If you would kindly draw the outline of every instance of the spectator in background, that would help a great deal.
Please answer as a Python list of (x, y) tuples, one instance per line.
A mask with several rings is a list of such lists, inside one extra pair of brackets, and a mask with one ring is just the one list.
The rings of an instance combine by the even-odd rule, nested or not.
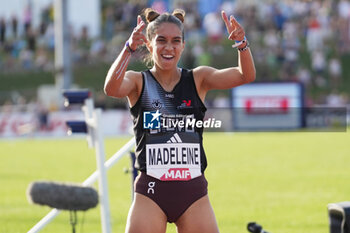
[(24, 29), (26, 35), (28, 29), (31, 25), (32, 21), (32, 9), (30, 1), (26, 6), (24, 10), (23, 15)]
[(338, 88), (341, 80), (342, 72), (342, 68), (341, 63), (338, 57), (332, 57), (329, 62), (328, 66), (328, 70), (332, 87), (334, 89)]
[(17, 39), (18, 35), (18, 20), (16, 16), (14, 14), (11, 19), (11, 23), (12, 33), (14, 39)]
[(224, 32), (224, 26), (219, 12), (213, 12), (206, 14), (203, 20), (203, 27), (208, 35), (209, 41), (212, 45), (218, 44), (221, 40)]
[(27, 29), (26, 36), (27, 47), (28, 49), (29, 50), (34, 53), (36, 50), (36, 44), (37, 36), (35, 31), (30, 24)]
[(323, 75), (326, 68), (326, 59), (324, 53), (321, 49), (322, 48), (318, 48), (318, 49), (313, 52), (312, 51), (311, 57), (312, 67), (313, 71), (317, 73), (318, 74)]
[(39, 33), (39, 35), (43, 36), (45, 33), (47, 28), (51, 21), (50, 17), (51, 5), (49, 5), (42, 10), (40, 18)]
[(323, 36), (322, 32), (321, 25), (315, 14), (316, 13), (311, 13), (311, 14), (308, 21), (307, 36), (307, 48), (309, 52), (312, 52), (316, 50), (317, 49), (323, 48)]
[(294, 80), (297, 68), (297, 65), (299, 58), (300, 41), (299, 40), (297, 26), (295, 22), (291, 20), (290, 20), (284, 24), (283, 29), (283, 39), (282, 44), (284, 51), (285, 63), (284, 67), (286, 68), (286, 71), (289, 76), (288, 80)]
[(282, 31), (284, 24), (286, 21), (286, 17), (282, 12), (280, 8), (276, 3), (273, 8), (273, 20), (277, 30), (280, 31)]
[(83, 26), (85, 27), (82, 27), (79, 37), (77, 38), (76, 45), (76, 49), (75, 53), (76, 61), (83, 63), (87, 62), (89, 58), (89, 53), (91, 45), (91, 39), (90, 39), (87, 26)]
[(39, 102), (37, 106), (38, 108), (37, 113), (38, 125), (38, 129), (41, 131), (47, 131), (49, 128), (49, 112), (47, 108), (46, 108), (44, 104), (40, 103)]
[(339, 17), (338, 24), (337, 24), (339, 31), (339, 43), (340, 49), (338, 50), (342, 53), (346, 53), (349, 52), (350, 48), (350, 33), (349, 29), (350, 11), (350, 2), (347, 0), (341, 0), (338, 4), (338, 9), (337, 7)]
[(300, 65), (302, 66), (298, 69), (297, 76), (298, 77), (297, 81), (301, 82), (306, 88), (309, 88), (311, 83), (311, 73), (309, 69), (304, 66), (306, 65)]
[(113, 9), (113, 7), (109, 6), (108, 6), (103, 13), (104, 19), (104, 35), (105, 39), (109, 41), (110, 40), (112, 39), (114, 31), (115, 23)]
[(0, 46), (5, 44), (6, 30), (6, 21), (4, 17), (1, 17), (0, 20)]

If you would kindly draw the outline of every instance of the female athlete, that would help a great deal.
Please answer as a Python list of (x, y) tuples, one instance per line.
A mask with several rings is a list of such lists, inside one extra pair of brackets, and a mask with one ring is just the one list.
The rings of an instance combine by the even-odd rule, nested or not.
[[(207, 66), (200, 66), (191, 70), (178, 67), (180, 57), (185, 48), (184, 31), (184, 23), (185, 11), (176, 9), (172, 14), (167, 13), (161, 14), (149, 8), (144, 11), (148, 25), (138, 16), (136, 26), (122, 51), (109, 69), (105, 82), (104, 91), (109, 96), (119, 98), (127, 97), (133, 122), (136, 141), (136, 168), (141, 172), (135, 181), (135, 194), (133, 203), (130, 209), (125, 232), (130, 233), (166, 233), (167, 222), (175, 222), (178, 233), (219, 233), (217, 222), (207, 194), (207, 181), (204, 175), (207, 163), (202, 141), (203, 128), (193, 123), (203, 120), (206, 109), (204, 103), (207, 92), (214, 89), (228, 89), (251, 82), (255, 80), (255, 67), (244, 30), (233, 16), (229, 17), (222, 11), (222, 17), (229, 35), (228, 39), (233, 41), (238, 50), (238, 67), (219, 69)], [(130, 58), (135, 50), (142, 45), (146, 45), (151, 57), (153, 67), (149, 70), (137, 72), (127, 69)], [(146, 36), (142, 33), (146, 27)]]

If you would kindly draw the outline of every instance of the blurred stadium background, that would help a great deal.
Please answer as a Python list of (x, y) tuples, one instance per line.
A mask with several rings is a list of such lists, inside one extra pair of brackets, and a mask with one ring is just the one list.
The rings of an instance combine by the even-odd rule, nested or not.
[[(305, 89), (302, 101), (305, 107), (344, 107), (350, 110), (350, 0), (234, 0), (230, 1), (218, 0), (130, 0), (67, 0), (69, 26), (65, 29), (69, 34), (72, 88), (87, 88), (92, 91), (96, 106), (104, 109), (104, 130), (108, 136), (129, 135), (130, 119), (125, 100), (107, 98), (102, 91), (104, 80), (109, 67), (124, 45), (136, 23), (136, 17), (143, 8), (151, 6), (160, 12), (183, 8), (186, 12), (186, 49), (180, 62), (182, 67), (191, 68), (201, 65), (210, 65), (220, 69), (237, 64), (237, 52), (231, 48), (220, 14), (221, 9), (235, 16), (244, 27), (249, 40), (257, 70), (257, 82), (276, 83), (287, 82), (300, 83)], [(61, 71), (55, 65), (54, 0), (0, 0), (0, 134), (1, 178), (7, 189), (1, 188), (0, 217), (0, 232), (23, 232), (33, 226), (48, 210), (27, 205), (24, 193), (27, 184), (35, 179), (59, 179), (80, 182), (96, 167), (93, 162), (83, 169), (80, 165), (84, 155), (93, 153), (84, 149), (86, 145), (79, 140), (56, 140), (66, 136), (65, 120), (82, 118), (80, 109), (63, 110), (63, 101), (58, 97), (62, 89), (57, 88), (56, 77)], [(211, 181), (212, 194), (221, 197), (212, 200), (218, 211), (218, 218), (224, 232), (245, 232), (241, 225), (248, 221), (261, 219), (277, 232), (291, 233), (308, 232), (327, 232), (326, 204), (333, 201), (345, 201), (349, 189), (340, 189), (347, 179), (348, 149), (349, 134), (335, 133), (313, 134), (299, 133), (251, 134), (221, 135), (213, 134), (209, 136), (207, 147), (209, 154), (222, 153), (235, 164), (232, 172), (221, 159), (212, 158), (213, 165), (207, 174)], [(122, 233), (129, 204), (130, 184), (126, 178), (111, 187), (112, 210), (114, 221), (113, 226)], [(230, 107), (231, 91), (214, 91), (209, 93), (205, 103), (210, 107)], [(142, 52), (134, 55), (128, 69), (142, 70), (147, 67), (140, 60)], [(125, 142), (124, 138), (107, 142), (107, 152), (110, 156)], [(66, 215), (46, 232), (61, 232), (70, 230), (59, 225), (68, 226)], [(244, 188), (225, 191), (227, 184), (221, 181), (230, 175), (236, 178), (234, 185)], [(89, 232), (96, 232), (99, 228), (98, 210), (87, 224), (94, 224)], [(238, 153), (233, 156), (223, 149), (233, 141)], [(69, 169), (80, 168), (71, 173), (57, 166), (57, 160), (70, 165)], [(112, 176), (119, 176), (123, 166), (128, 166), (129, 161), (125, 159)], [(231, 202), (233, 196), (238, 198), (233, 202), (237, 209), (227, 210), (225, 203)], [(257, 143), (251, 151), (241, 145), (252, 141)], [(247, 175), (254, 183), (245, 187), (247, 179), (239, 174)], [(227, 168), (221, 177), (214, 169)], [(256, 186), (260, 190), (266, 188), (269, 192), (256, 192)], [(273, 153), (265, 153), (272, 148), (277, 148)], [(279, 157), (278, 151), (283, 152), (286, 157)], [(301, 190), (305, 191), (304, 197), (299, 196)], [(80, 155), (72, 160), (73, 153)], [(289, 148), (298, 148), (294, 153)], [(74, 148), (73, 152), (64, 148)], [(252, 166), (255, 172), (250, 173)]]
[[(183, 8), (186, 12), (186, 48), (180, 66), (190, 68), (200, 65), (209, 65), (220, 68), (236, 65), (237, 52), (230, 48), (231, 43), (227, 38), (224, 26), (219, 13), (222, 8), (229, 14), (234, 14), (245, 29), (250, 42), (257, 70), (257, 82), (279, 82), (289, 81), (302, 83), (305, 89), (303, 100), (305, 106), (327, 106), (336, 107), (349, 105), (350, 81), (350, 22), (350, 2), (346, 0), (321, 0), (313, 1), (297, 0), (273, 1), (238, 0), (232, 1), (216, 0), (212, 1), (154, 0), (147, 1), (137, 0), (130, 1), (114, 0), (85, 0), (67, 1), (68, 21), (69, 26), (63, 30), (68, 32), (70, 44), (71, 88), (88, 88), (93, 91), (96, 105), (106, 109), (126, 109), (125, 100), (107, 99), (102, 90), (107, 70), (118, 54), (136, 23), (136, 17), (143, 8), (151, 6), (161, 12), (170, 11), (175, 8)], [(9, 113), (38, 112), (39, 114), (26, 116), (42, 126), (35, 126), (35, 130), (49, 130), (55, 126), (49, 122), (50, 115), (62, 109), (62, 102), (57, 96), (55, 85), (55, 76), (62, 71), (55, 67), (54, 18), (53, 0), (14, 0), (3, 2), (0, 11), (0, 103), (2, 115), (0, 136), (4, 136), (5, 127), (10, 131), (17, 127), (9, 125), (21, 125), (29, 119), (24, 119), (26, 114), (19, 114), (23, 119), (10, 123)], [(207, 96), (206, 103), (209, 107), (228, 106), (230, 95), (230, 91), (213, 91)], [(140, 60), (141, 52), (133, 57), (129, 69), (141, 70), (146, 67)], [(16, 136), (17, 132), (9, 132), (7, 136)], [(25, 132), (29, 128), (23, 127)]]

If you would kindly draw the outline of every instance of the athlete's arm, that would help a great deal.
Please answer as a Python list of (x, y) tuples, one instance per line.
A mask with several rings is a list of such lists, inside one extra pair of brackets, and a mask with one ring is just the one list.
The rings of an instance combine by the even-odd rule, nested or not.
[(145, 25), (140, 16), (138, 16), (138, 23), (130, 37), (128, 41), (129, 43), (129, 49), (126, 45), (117, 58), (113, 63), (110, 68), (105, 79), (104, 92), (109, 96), (120, 98), (127, 97), (125, 96), (131, 97), (136, 93), (139, 88), (141, 80), (141, 73), (132, 71), (126, 71), (131, 55), (131, 50), (136, 50), (138, 46), (146, 42), (146, 37), (141, 33)]
[[(254, 81), (256, 73), (253, 58), (249, 48), (245, 49), (247, 50), (242, 51), (238, 51), (238, 67), (234, 67), (223, 69), (216, 69), (211, 67), (205, 66), (201, 66), (194, 69), (194, 74), (196, 81), (197, 88), (199, 91), (199, 95), (204, 94), (208, 91), (212, 89), (227, 89), (231, 88), (247, 83)], [(234, 40), (243, 40), (245, 35), (244, 31), (242, 27), (236, 20), (232, 15), (229, 21), (225, 12), (222, 12), (222, 17), (224, 21), (229, 34), (229, 39)], [(241, 45), (237, 48), (245, 48), (247, 41)]]

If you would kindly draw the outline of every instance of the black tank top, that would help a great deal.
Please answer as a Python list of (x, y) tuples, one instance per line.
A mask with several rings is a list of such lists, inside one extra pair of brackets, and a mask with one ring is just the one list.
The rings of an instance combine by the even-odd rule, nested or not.
[[(143, 84), (141, 94), (135, 105), (130, 109), (136, 141), (136, 161), (135, 166), (138, 170), (147, 172), (151, 169), (157, 171), (168, 166), (173, 168), (167, 170), (167, 177), (171, 180), (170, 174), (177, 175), (185, 174), (188, 168), (199, 162), (200, 170), (199, 172), (203, 173), (207, 166), (207, 162), (202, 142), (202, 138), (203, 128), (197, 128), (194, 121), (203, 121), (206, 109), (197, 92), (193, 76), (192, 70), (182, 69), (180, 79), (171, 92), (165, 91), (149, 70), (142, 72)], [(155, 178), (161, 179), (160, 176)]]

